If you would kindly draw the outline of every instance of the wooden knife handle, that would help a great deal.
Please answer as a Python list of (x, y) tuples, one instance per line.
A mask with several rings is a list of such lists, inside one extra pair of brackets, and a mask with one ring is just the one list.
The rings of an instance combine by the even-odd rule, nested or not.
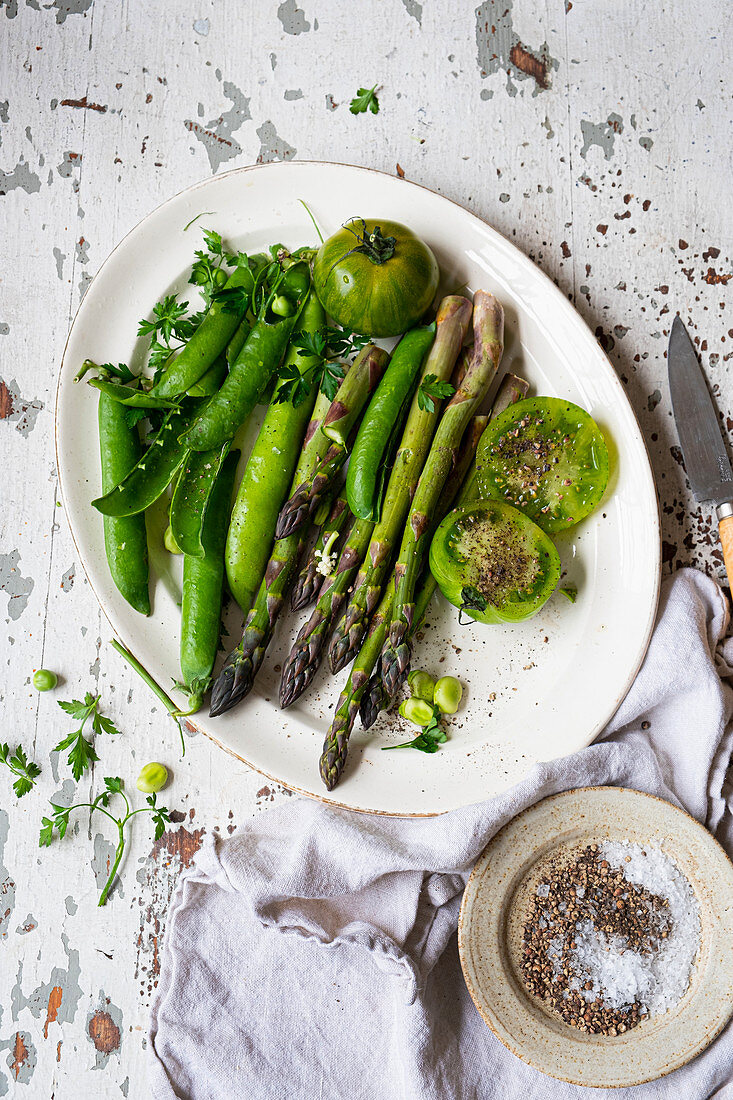
[(727, 515), (719, 520), (719, 537), (728, 578), (729, 586), (733, 586), (733, 515)]

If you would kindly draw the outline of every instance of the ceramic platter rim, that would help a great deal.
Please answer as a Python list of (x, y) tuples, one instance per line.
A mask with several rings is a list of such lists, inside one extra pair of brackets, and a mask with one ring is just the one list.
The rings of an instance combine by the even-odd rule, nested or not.
[[(174, 677), (178, 650), (172, 600), (157, 581), (152, 617), (144, 620), (129, 609), (109, 578), (102, 548), (101, 523), (88, 504), (99, 491), (97, 439), (87, 424), (96, 422), (96, 396), (90, 387), (73, 386), (72, 379), (84, 357), (117, 361), (133, 355), (135, 324), (163, 294), (186, 286), (184, 271), (199, 240), (182, 229), (197, 214), (212, 212), (202, 223), (229, 233), (232, 245), (257, 247), (282, 237), (287, 245), (315, 241), (314, 230), (300, 200), (307, 202), (327, 232), (357, 211), (408, 222), (436, 250), (448, 292), (465, 281), (472, 291), (481, 285), (499, 295), (507, 310), (507, 365), (525, 370), (535, 392), (558, 392), (586, 406), (608, 430), (615, 455), (613, 483), (597, 514), (577, 527), (564, 549), (570, 569), (605, 571), (603, 584), (589, 582), (569, 617), (554, 598), (549, 631), (565, 616), (556, 644), (541, 648), (542, 618), (522, 624), (501, 641), (503, 628), (472, 628), (484, 634), (456, 635), (452, 619), (444, 619), (446, 642), (463, 641), (464, 658), (439, 670), (460, 672), (464, 662), (476, 662), (468, 699), (448, 745), (431, 757), (416, 752), (380, 753), (381, 744), (395, 743), (394, 731), (383, 721), (369, 738), (355, 734), (345, 776), (330, 797), (322, 787), (316, 763), (336, 692), (325, 686), (299, 711), (297, 705), (282, 713), (259, 684), (241, 707), (217, 720), (198, 713), (194, 727), (236, 757), (283, 786), (330, 803), (367, 812), (406, 816), (428, 816), (481, 800), (517, 782), (535, 761), (567, 754), (589, 744), (619, 706), (643, 660), (654, 623), (661, 575), (661, 550), (657, 496), (645, 444), (621, 384), (588, 327), (554, 284), (515, 246), (463, 207), (419, 185), (370, 169), (332, 163), (295, 161), (234, 169), (193, 185), (156, 208), (128, 233), (105, 260), (79, 306), (63, 354), (56, 395), (55, 432), (61, 496), (84, 571), (114, 632), (165, 685)], [(478, 649), (488, 645), (510, 660), (521, 651), (528, 663), (516, 668), (538, 669), (539, 685), (508, 686), (506, 674), (492, 680), (495, 658)], [(572, 684), (577, 662), (579, 698), (554, 697), (546, 683)], [(486, 701), (495, 685), (502, 697), (494, 707)], [(449, 615), (446, 606), (431, 615)]]
[[(733, 931), (733, 864), (717, 840), (690, 814), (659, 797), (625, 787), (601, 786), (572, 789), (549, 796), (522, 811), (494, 835), (476, 862), (465, 891), (458, 926), (459, 953), (464, 977), (477, 1010), (500, 1041), (518, 1058), (551, 1077), (587, 1087), (625, 1087), (656, 1080), (686, 1065), (714, 1040), (733, 1014), (733, 967), (728, 948)], [(701, 943), (688, 990), (677, 1006), (615, 1038), (583, 1034), (549, 1017), (523, 989), (507, 946), (512, 901), (526, 879), (564, 843), (570, 846), (605, 838), (659, 845), (689, 879), (700, 904)], [(717, 1015), (710, 1002), (724, 1006)]]

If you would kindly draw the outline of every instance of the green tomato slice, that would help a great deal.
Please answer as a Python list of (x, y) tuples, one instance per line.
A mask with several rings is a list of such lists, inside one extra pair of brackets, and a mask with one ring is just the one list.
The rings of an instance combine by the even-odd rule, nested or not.
[(550, 397), (538, 397), (520, 400), (491, 422), (483, 434), (477, 451), (477, 479), (481, 497), (506, 500), (532, 519), (547, 533), (554, 533), (578, 523), (598, 505), (607, 486), (609, 471), (608, 451), (603, 435), (592, 417), (580, 407), (568, 401)]
[(552, 542), (538, 526), (512, 506), (496, 500), (477, 500), (452, 511), (437, 528), (430, 550), (430, 568), (441, 590), (448, 600), (471, 618), (486, 624), (523, 621), (537, 612), (551, 595), (560, 577), (560, 559)]

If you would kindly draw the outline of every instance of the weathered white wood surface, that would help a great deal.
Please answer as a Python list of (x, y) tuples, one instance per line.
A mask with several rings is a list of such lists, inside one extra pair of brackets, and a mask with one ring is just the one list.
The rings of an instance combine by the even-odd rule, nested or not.
[[(622, 377), (648, 440), (663, 506), (665, 571), (690, 562), (717, 573), (721, 564), (708, 513), (691, 502), (671, 420), (664, 354), (671, 318), (679, 310), (697, 341), (724, 418), (733, 413), (730, 359), (733, 348), (728, 284), (731, 274), (729, 48), (733, 8), (714, 0), (693, 4), (588, 0), (473, 0), (298, 0), (201, 0), (160, 5), (134, 0), (0, 0), (0, 197), (3, 285), (0, 300), (0, 453), (2, 460), (0, 575), (3, 740), (21, 740), (44, 768), (37, 790), (16, 804), (6, 771), (0, 774), (0, 1095), (43, 1098), (145, 1096), (145, 1032), (171, 890), (205, 831), (229, 832), (289, 794), (237, 764), (199, 736), (180, 763), (172, 726), (107, 645), (110, 632), (82, 575), (59, 502), (53, 449), (53, 400), (56, 372), (71, 317), (92, 276), (113, 246), (140, 218), (171, 194), (219, 169), (289, 157), (352, 162), (402, 174), (467, 205), (526, 250), (577, 304)], [(82, 817), (63, 844), (38, 852), (38, 826), (49, 797), (87, 796), (105, 772), (133, 779), (143, 761), (160, 758), (173, 764), (174, 778), (165, 798), (179, 820), (156, 846), (141, 818), (120, 881), (106, 909), (95, 908), (113, 838)], [(103, 740), (98, 776), (76, 788), (52, 747), (69, 726), (56, 700), (97, 689), (125, 735)], [(382, 84), (380, 115), (352, 116), (347, 105), (359, 85)], [(62, 673), (61, 689), (40, 697), (30, 686), (31, 671), (43, 664)]]

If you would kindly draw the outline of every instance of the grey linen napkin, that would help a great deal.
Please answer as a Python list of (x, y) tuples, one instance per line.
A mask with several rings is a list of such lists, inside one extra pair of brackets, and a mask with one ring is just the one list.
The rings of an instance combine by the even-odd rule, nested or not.
[(163, 947), (162, 969), (151, 1019), (152, 1091), (156, 1100), (233, 1100), (240, 1097), (268, 1100), (456, 1100), (596, 1097), (704, 1100), (733, 1080), (733, 1024), (694, 1062), (658, 1082), (625, 1090), (589, 1090), (544, 1077), (509, 1053), (480, 1019), (463, 982), (457, 951), (456, 928), (462, 892), (472, 866), (491, 836), (517, 813), (547, 795), (575, 786), (615, 784), (653, 793), (684, 807), (715, 834), (729, 853), (733, 853), (733, 806), (727, 773), (733, 742), (733, 639), (725, 641), (729, 608), (719, 586), (702, 574), (686, 568), (665, 583), (655, 633), (643, 667), (615, 717), (595, 744), (569, 757), (535, 766), (525, 780), (497, 798), (434, 818), (409, 820), (357, 814), (305, 799), (267, 811), (229, 840), (208, 839), (173, 895)]

